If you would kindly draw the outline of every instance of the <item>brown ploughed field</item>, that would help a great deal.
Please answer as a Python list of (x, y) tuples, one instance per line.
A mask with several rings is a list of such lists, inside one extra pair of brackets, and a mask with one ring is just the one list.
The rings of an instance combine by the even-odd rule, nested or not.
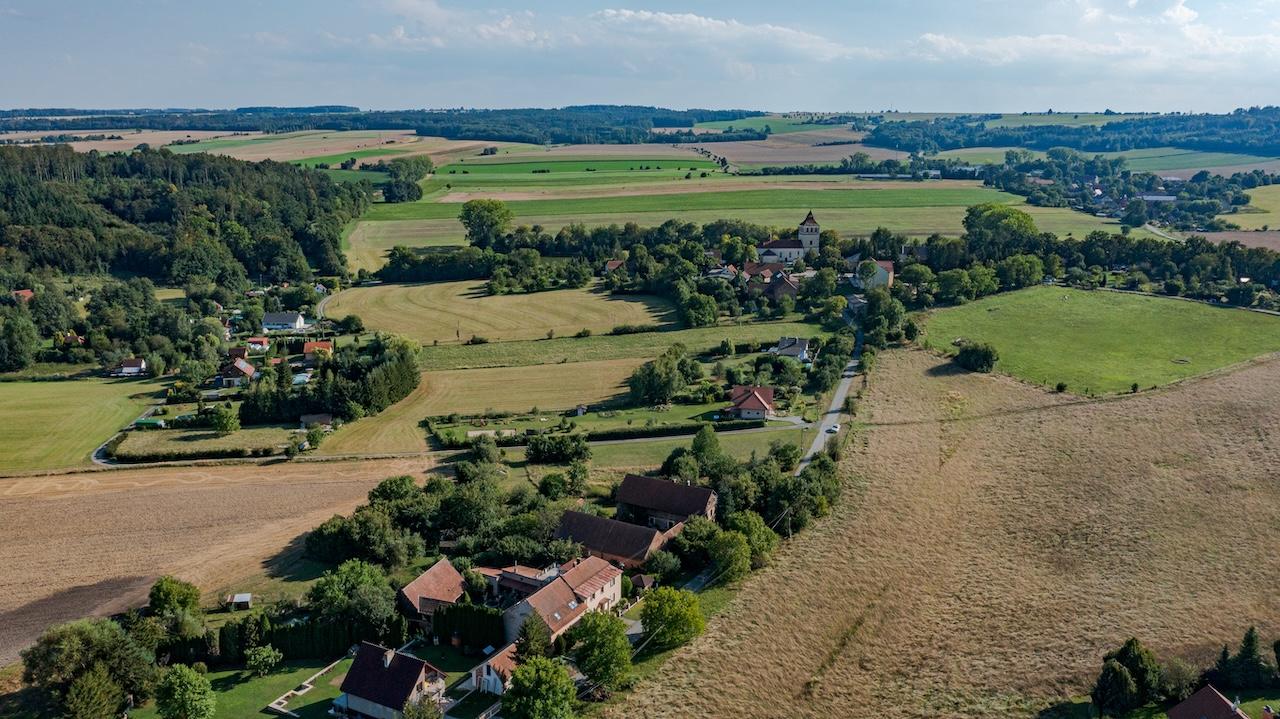
[(1158, 653), (1208, 663), (1224, 642), (1234, 644), (1251, 623), (1267, 638), (1280, 632), (1280, 561), (1275, 532), (1280, 523), (1280, 361), (1254, 362), (1240, 370), (1133, 396), (1095, 402), (1051, 393), (997, 376), (968, 374), (921, 350), (883, 352), (858, 416), (863, 423), (844, 459), (847, 493), (835, 514), (799, 535), (710, 622), (708, 632), (675, 655), (608, 716), (805, 717), (940, 717), (1030, 716), (1087, 691), (1106, 651), (1137, 635)]

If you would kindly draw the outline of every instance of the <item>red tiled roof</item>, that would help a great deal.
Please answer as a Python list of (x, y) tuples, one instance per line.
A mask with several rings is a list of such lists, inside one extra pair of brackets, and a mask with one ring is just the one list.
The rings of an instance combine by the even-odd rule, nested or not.
[(622, 571), (608, 562), (598, 557), (590, 556), (585, 558), (572, 560), (561, 566), (562, 576), (581, 600), (585, 600), (598, 592), (606, 586), (615, 578), (621, 575)]
[(21, 289), (12, 291), (12, 296), (19, 301), (26, 302), (32, 299), (34, 296), (33, 290), (27, 289)]
[(310, 341), (304, 343), (303, 350), (303, 354), (310, 354), (318, 350), (325, 350), (331, 352), (333, 351), (333, 343), (330, 341)]
[(559, 634), (576, 622), (579, 617), (587, 611), (587, 606), (579, 598), (567, 581), (562, 577), (558, 577), (529, 596), (526, 600), (538, 616), (545, 622), (553, 636)]
[(263, 337), (250, 337), (245, 341), (250, 344), (269, 345), (270, 343), (269, 338)]
[(773, 407), (774, 391), (773, 387), (743, 386), (736, 386), (732, 388), (730, 398), (732, 406), (736, 409), (772, 411)]
[(255, 366), (243, 359), (236, 359), (224, 368), (223, 375), (231, 375), (237, 372), (247, 378), (252, 378), (256, 372)]
[(413, 608), (422, 609), (424, 600), (431, 600), (441, 603), (452, 604), (464, 593), (464, 580), (462, 576), (447, 559), (442, 558), (402, 589), (401, 594)]
[(890, 260), (876, 260), (875, 263), (879, 266), (887, 271), (888, 273), (893, 274), (894, 270), (894, 263)]
[(605, 267), (605, 272), (611, 272), (621, 267), (625, 264), (624, 260), (614, 259), (616, 260), (610, 260), (606, 262)]
[(508, 645), (491, 656), (485, 663), (497, 674), (505, 681), (509, 680), (517, 664), (515, 656), (516, 652), (516, 645), (513, 643)]
[(1247, 715), (1241, 711), (1230, 701), (1211, 685), (1207, 685), (1179, 704), (1169, 709), (1167, 713), (1168, 719), (1249, 719)]

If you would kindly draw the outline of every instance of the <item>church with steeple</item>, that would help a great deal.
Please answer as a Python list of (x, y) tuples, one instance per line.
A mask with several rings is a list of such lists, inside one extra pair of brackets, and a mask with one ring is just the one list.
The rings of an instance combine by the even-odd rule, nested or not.
[(811, 210), (799, 226), (796, 238), (777, 239), (763, 244), (759, 247), (759, 261), (763, 263), (779, 262), (789, 265), (802, 258), (810, 251), (816, 252), (819, 248), (820, 240), (820, 227)]

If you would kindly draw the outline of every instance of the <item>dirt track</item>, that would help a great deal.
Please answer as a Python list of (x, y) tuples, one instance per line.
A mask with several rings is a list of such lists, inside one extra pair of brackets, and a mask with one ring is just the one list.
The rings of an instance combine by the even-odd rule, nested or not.
[(432, 462), (422, 458), (355, 462), (311, 462), (203, 467), (177, 467), (91, 472), (0, 480), (0, 653), (0, 666), (9, 663), (49, 624), (84, 616), (109, 614), (143, 603), (151, 581), (168, 572), (212, 589), (261, 571), (264, 564), (293, 540), (334, 513), (350, 511), (380, 479), (399, 474), (420, 475)]
[(950, 717), (1029, 716), (1086, 692), (1104, 652), (1134, 634), (1164, 656), (1175, 654), (1206, 664), (1223, 643), (1235, 644), (1246, 627), (1256, 623), (1268, 643), (1280, 635), (1280, 563), (1274, 531), (1280, 524), (1280, 486), (1273, 476), (1280, 454), (1280, 360), (1160, 391), (1098, 403), (1037, 390), (1005, 378), (965, 374), (921, 351), (883, 353), (859, 419), (872, 423), (843, 465), (853, 478), (837, 514), (796, 538), (767, 569), (753, 576), (728, 609), (712, 621), (708, 633), (670, 659), (614, 716), (803, 717)]

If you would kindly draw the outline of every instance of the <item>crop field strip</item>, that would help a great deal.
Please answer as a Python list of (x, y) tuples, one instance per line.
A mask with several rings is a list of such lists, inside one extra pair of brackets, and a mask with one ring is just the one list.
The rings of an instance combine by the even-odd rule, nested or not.
[(1220, 218), (1238, 225), (1244, 230), (1260, 230), (1265, 226), (1273, 230), (1280, 230), (1280, 185), (1273, 185), (1249, 190), (1250, 203), (1234, 213), (1218, 216)]

